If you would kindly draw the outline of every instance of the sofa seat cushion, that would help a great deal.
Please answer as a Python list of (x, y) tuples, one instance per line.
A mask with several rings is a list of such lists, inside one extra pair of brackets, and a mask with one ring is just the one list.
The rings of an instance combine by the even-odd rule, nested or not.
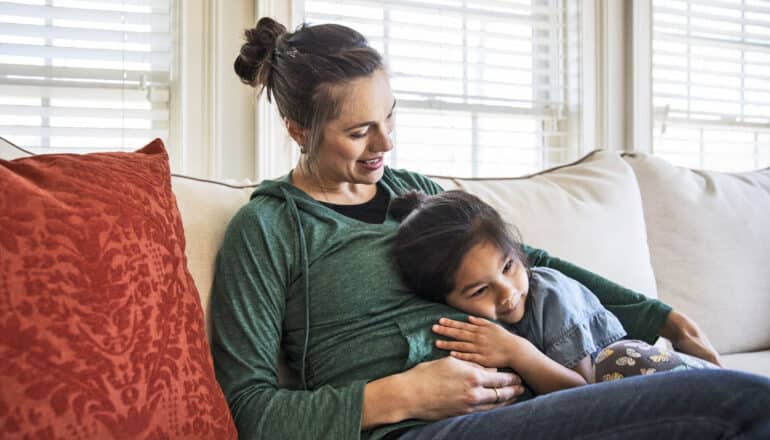
[(729, 354), (721, 356), (722, 363), (725, 368), (737, 370), (770, 377), (770, 350), (763, 350), (765, 351)]
[(633, 171), (615, 152), (596, 151), (573, 163), (545, 170), (532, 175), (515, 178), (483, 179), (436, 179), (446, 189), (463, 189), (478, 196), (496, 208), (506, 221), (518, 228), (525, 243), (546, 250), (552, 255), (584, 267), (620, 284), (652, 297), (656, 297), (656, 286), (650, 258), (639, 190)]
[(55, 154), (0, 161), (0, 331), (0, 438), (236, 438), (235, 427), (215, 377), (198, 294), (186, 266), (184, 234), (170, 182), (168, 155), (159, 139), (135, 153)]
[(770, 168), (741, 174), (702, 171), (674, 166), (657, 157), (641, 154), (627, 154), (623, 157), (633, 167), (640, 186), (651, 255), (660, 299), (691, 317), (700, 325), (720, 353), (729, 353), (770, 349), (770, 233)]

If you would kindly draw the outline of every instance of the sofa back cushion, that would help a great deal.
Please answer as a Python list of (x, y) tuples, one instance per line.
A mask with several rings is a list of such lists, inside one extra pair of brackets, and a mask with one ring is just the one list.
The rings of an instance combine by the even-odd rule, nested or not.
[(0, 369), (0, 438), (236, 438), (236, 433), (224, 396), (215, 378), (198, 293), (186, 266), (184, 233), (170, 183), (168, 157), (159, 139), (135, 153), (55, 154), (0, 161)]
[(15, 159), (23, 157), (28, 157), (33, 155), (32, 153), (17, 146), (8, 141), (1, 137), (0, 138), (0, 159), (9, 160)]
[(639, 190), (633, 171), (616, 153), (596, 151), (573, 163), (549, 169), (525, 177), (490, 179), (436, 179), (446, 189), (463, 189), (478, 196), (496, 208), (507, 221), (518, 228), (525, 243), (546, 250), (552, 255), (584, 267), (620, 284), (652, 297), (657, 295), (654, 275), (651, 264)]
[(640, 185), (652, 261), (661, 300), (692, 317), (704, 329), (717, 350), (722, 353), (770, 349), (770, 269), (770, 168), (741, 174), (710, 172), (677, 167), (655, 157), (642, 154), (627, 154), (623, 157), (633, 167)]
[(199, 292), (201, 304), (207, 318), (207, 333), (209, 329), (208, 309), (216, 257), (222, 242), (227, 225), (238, 210), (247, 203), (256, 185), (239, 185), (174, 175), (171, 179), (172, 187), (178, 204), (187, 242), (186, 251), (188, 267)]

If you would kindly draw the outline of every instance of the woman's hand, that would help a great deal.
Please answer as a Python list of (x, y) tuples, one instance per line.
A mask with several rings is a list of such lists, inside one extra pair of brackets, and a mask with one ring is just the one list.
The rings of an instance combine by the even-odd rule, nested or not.
[(440, 340), (435, 342), (438, 348), (450, 351), (450, 355), (456, 358), (476, 363), (486, 367), (513, 367), (513, 360), (519, 357), (519, 352), (527, 349), (518, 341), (523, 339), (511, 333), (497, 324), (482, 318), (469, 316), (469, 322), (467, 323), (446, 318), (441, 318), (438, 323), (431, 328), (437, 334), (454, 339), (453, 341)]
[(525, 391), (517, 374), (497, 372), (493, 369), (484, 368), (476, 364), (450, 357), (446, 357), (438, 360), (421, 363), (407, 371), (375, 380), (365, 385), (362, 413), (362, 429), (367, 430), (383, 424), (391, 424), (408, 419), (435, 420), (492, 409), (510, 404)]
[(676, 311), (672, 311), (668, 316), (661, 331), (661, 335), (671, 341), (674, 349), (700, 358), (720, 366), (722, 365), (718, 354), (708, 339), (704, 332), (702, 332), (694, 321), (685, 315)]

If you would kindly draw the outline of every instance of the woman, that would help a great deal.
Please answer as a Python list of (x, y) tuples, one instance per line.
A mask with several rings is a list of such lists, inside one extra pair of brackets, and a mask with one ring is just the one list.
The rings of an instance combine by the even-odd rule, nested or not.
[[(600, 433), (630, 438), (659, 434), (706, 438), (737, 432), (759, 436), (770, 430), (768, 418), (761, 413), (770, 403), (770, 381), (755, 376), (723, 371), (657, 375), (638, 388), (636, 379), (566, 391), (511, 405), (525, 390), (516, 374), (492, 371), (448, 356), (435, 347), (430, 327), (443, 316), (463, 321), (466, 316), (448, 307), (418, 299), (403, 288), (387, 251), (398, 224), (387, 212), (389, 198), (416, 189), (433, 195), (442, 189), (424, 176), (383, 167), (383, 156), (393, 148), (389, 135), (393, 128), (395, 101), (379, 54), (354, 30), (336, 25), (305, 26), (293, 33), (267, 17), (250, 30), (234, 67), (245, 84), (266, 88), (302, 153), (298, 165), (280, 180), (263, 182), (230, 223), (218, 258), (211, 305), (213, 350), (216, 371), (242, 438), (360, 438), (463, 438), (571, 437)], [(526, 249), (531, 264), (553, 267), (584, 283), (620, 320), (631, 337), (651, 341), (660, 334), (672, 339), (680, 350), (717, 362), (717, 355), (692, 321), (659, 302), (648, 299), (537, 250)], [(300, 373), (303, 390), (277, 388), (277, 358), (282, 348), (291, 367)]]

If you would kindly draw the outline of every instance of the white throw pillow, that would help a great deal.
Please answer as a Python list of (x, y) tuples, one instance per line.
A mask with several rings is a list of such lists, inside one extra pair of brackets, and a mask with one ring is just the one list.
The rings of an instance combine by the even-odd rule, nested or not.
[(691, 317), (701, 326), (721, 354), (770, 348), (770, 231), (770, 169), (738, 174), (701, 171), (673, 166), (659, 158), (641, 154), (627, 154), (623, 157), (634, 168), (641, 190), (653, 267), (656, 275), (659, 295), (662, 300)]
[(651, 264), (639, 190), (633, 171), (615, 152), (595, 151), (576, 162), (519, 178), (479, 179), (435, 179), (447, 189), (457, 187), (479, 196), (498, 210), (505, 220), (518, 228), (526, 244), (546, 250), (552, 255), (583, 267), (627, 287), (651, 297), (656, 297), (655, 279)]

